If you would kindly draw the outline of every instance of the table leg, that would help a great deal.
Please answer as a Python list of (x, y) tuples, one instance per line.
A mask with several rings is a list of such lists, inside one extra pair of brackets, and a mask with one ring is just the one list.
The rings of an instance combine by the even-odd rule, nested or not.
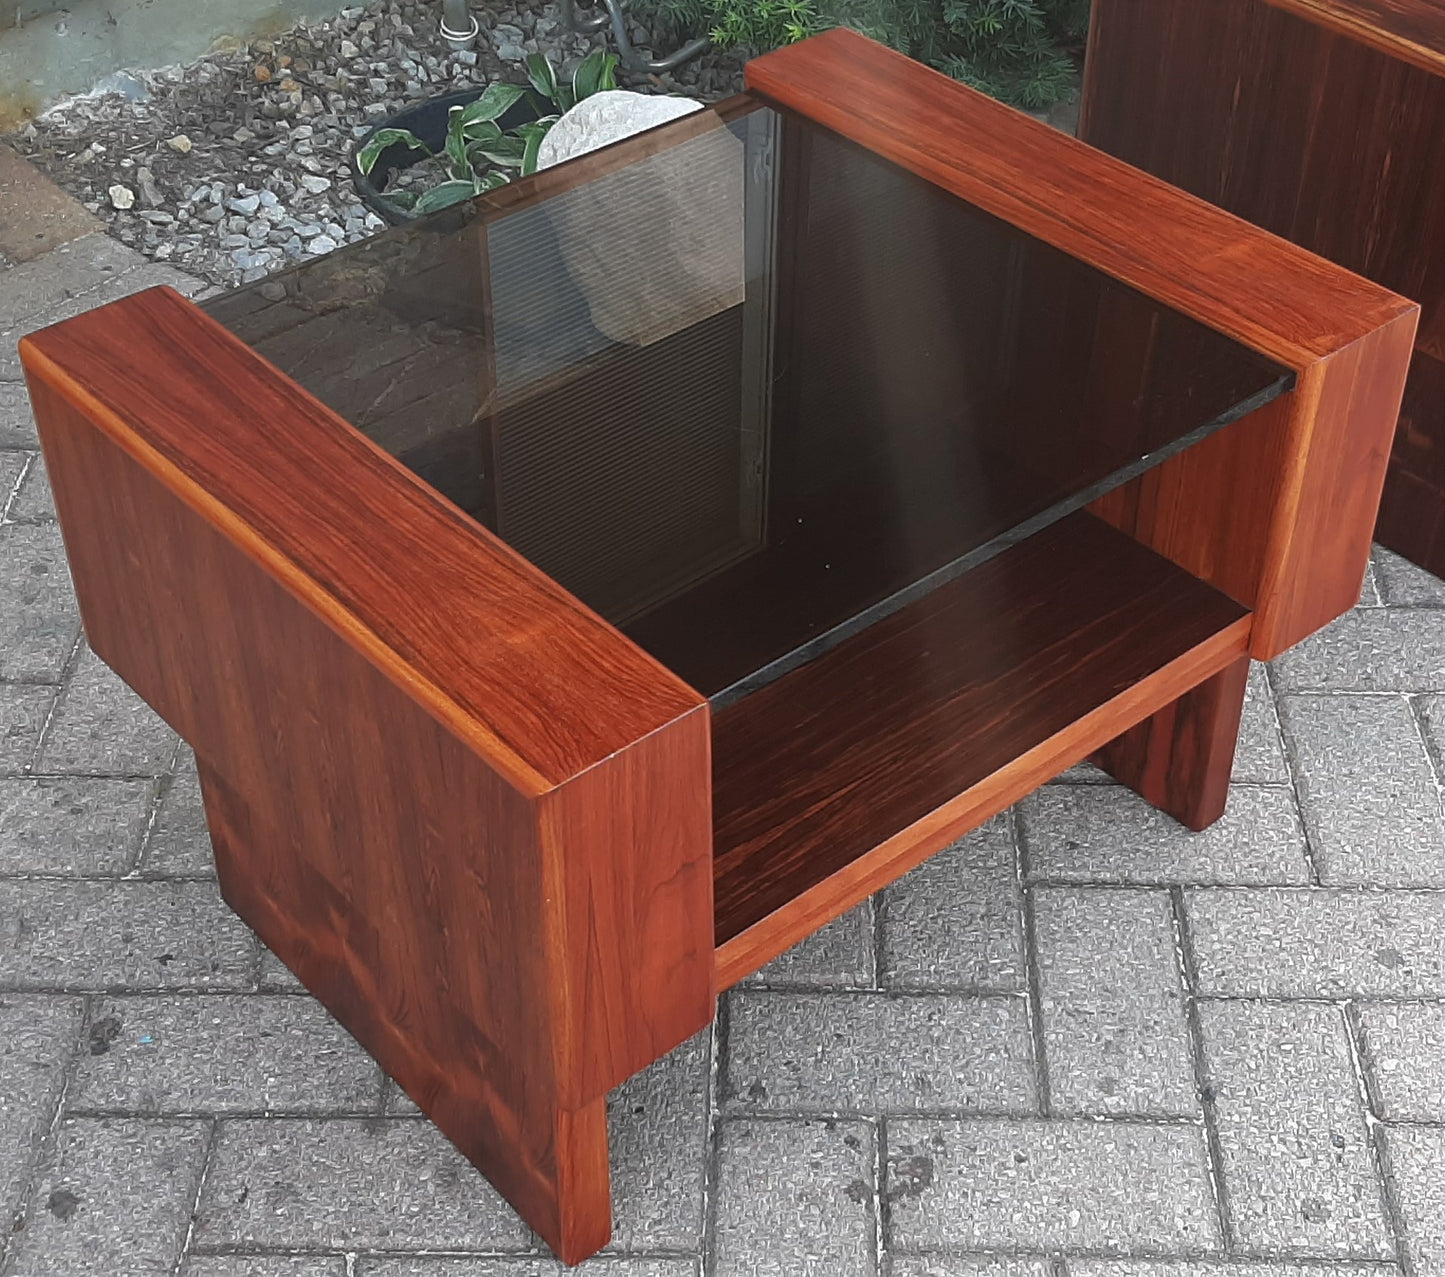
[[(427, 938), (409, 934), (404, 916), (397, 915), (384, 935), (366, 921), (338, 887), (314, 871), (283, 831), (256, 828), (257, 807), (236, 793), (216, 769), (197, 761), (221, 890), (226, 901), (401, 1086), (437, 1126), (517, 1209), (566, 1263), (578, 1263), (602, 1247), (610, 1238), (611, 1212), (605, 1095), (571, 1108), (550, 1081), (513, 1052), (511, 1042), (495, 1041), (446, 997), (446, 987), (466, 974), (434, 969)], [(520, 1024), (518, 1038), (530, 1036)]]
[(1155, 806), (1195, 831), (1204, 829), (1224, 814), (1250, 664), (1244, 657), (1109, 743), (1093, 757), (1096, 763)]

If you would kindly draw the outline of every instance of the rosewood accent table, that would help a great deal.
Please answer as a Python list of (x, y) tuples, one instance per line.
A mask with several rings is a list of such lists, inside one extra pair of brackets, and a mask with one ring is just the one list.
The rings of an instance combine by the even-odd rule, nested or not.
[(221, 886), (230, 902), (566, 1261), (582, 1260), (610, 1236), (605, 1093), (708, 1023), (723, 989), (1055, 775), (1089, 756), (1194, 829), (1222, 814), (1249, 657), (1271, 658), (1356, 601), (1418, 313), (1414, 305), (850, 33), (837, 31), (751, 63), (749, 94), (200, 307), (157, 289), (66, 322), (26, 340), (23, 354), (89, 641), (196, 749)]
[(1395, 437), (1377, 532), (1378, 540), (1435, 573), (1445, 576), (1445, 0), (1095, 0), (1079, 135), (1087, 141), (1424, 304), (1414, 358)]

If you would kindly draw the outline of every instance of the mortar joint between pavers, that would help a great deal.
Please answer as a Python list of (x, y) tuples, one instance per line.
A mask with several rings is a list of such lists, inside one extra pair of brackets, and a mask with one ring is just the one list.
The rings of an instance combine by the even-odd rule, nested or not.
[(725, 992), (717, 1001), (716, 1011), (709, 1035), (709, 1077), (705, 1104), (702, 1221), (702, 1234), (700, 1240), (699, 1266), (702, 1277), (712, 1277), (716, 1267), (718, 1200), (721, 1178), (720, 1135), (725, 1067), (724, 1061), (729, 994)]
[(90, 996), (83, 996), (79, 1029), (62, 1069), (61, 1082), (44, 1136), (34, 1150), (23, 1185), (17, 1212), (12, 1221), (7, 1221), (0, 1239), (0, 1273), (6, 1273), (11, 1255), (10, 1247), (22, 1234), (30, 1219), (30, 1204), (38, 1189), (45, 1165), (57, 1148), (61, 1126), (66, 1115), (68, 1099), (88, 1037), (94, 1003)]
[(1276, 682), (1276, 674), (1273, 665), (1266, 664), (1266, 681), (1275, 710), (1275, 716), (1281, 739), (1287, 772), (1290, 777), (1290, 789), (1293, 796), (1296, 815), (1304, 842), (1306, 860), (1309, 866), (1310, 886), (1323, 886), (1320, 852), (1316, 845), (1303, 799), (1298, 754), (1288, 732), (1284, 730), (1283, 718), (1278, 711), (1279, 698), (1282, 694)]
[(872, 989), (882, 989), (882, 956), (885, 951), (885, 910), (883, 893), (879, 892), (868, 898), (864, 905), (868, 911), (870, 925), (867, 929), (869, 951), (868, 956), (868, 967)]
[(171, 1270), (171, 1277), (177, 1277), (189, 1253), (195, 1232), (203, 1190), (210, 1172), (217, 1143), (219, 1122), (213, 1117), (209, 1123), (206, 1145), (188, 1214), (186, 1231)]
[(1224, 1154), (1204, 1050), (1202, 1023), (1199, 1013), (1197, 956), (1194, 951), (1183, 888), (1175, 886), (1170, 889), (1170, 911), (1178, 972), (1181, 984), (1193, 1080), (1204, 1133), (1208, 1175), (1215, 1205), (1217, 1226), (1226, 1253), (1239, 1242), (1234, 1224), (1224, 1172)]
[(145, 875), (146, 865), (162, 807), (176, 783), (176, 772), (184, 745), (183, 741), (178, 737), (165, 770), (155, 778), (146, 826), (130, 870), (124, 876), (128, 878), (139, 878)]
[(57, 680), (55, 694), (52, 698), (24, 771), (26, 775), (34, 775), (62, 701), (69, 690), (86, 644), (83, 629), (77, 626), (77, 632)]
[(1445, 818), (1445, 775), (1445, 761), (1440, 756), (1433, 737), (1424, 720), (1420, 694), (1408, 694), (1405, 698), (1435, 783), (1436, 793), (1441, 805), (1442, 818)]
[(1340, 1009), (1368, 1142), (1370, 1147), (1383, 1209), (1395, 1248), (1397, 1262), (1406, 1277), (1416, 1277), (1412, 1258), (1406, 1240), (1406, 1231), (1403, 1212), (1390, 1170), (1384, 1128), (1377, 1115), (1381, 1108), (1370, 1074), (1362, 1022), (1354, 1003), (1347, 1003)]
[(35, 454), (25, 451), (21, 453), (25, 458), (21, 465), (20, 471), (7, 492), (0, 493), (0, 524), (10, 522), (9, 514), (11, 509), (18, 501), (20, 492), (24, 485), (27, 477), (35, 464)]
[(1020, 806), (1016, 804), (1007, 812), (1007, 827), (1012, 847), (1016, 894), (1018, 899), (1025, 981), (1025, 995), (1034, 1068), (1038, 1111), (1041, 1117), (1051, 1116), (1053, 1110), (1043, 1017), (1041, 969), (1038, 954), (1033, 890), (1028, 881), (1029, 870), (1026, 839), (1023, 831)]

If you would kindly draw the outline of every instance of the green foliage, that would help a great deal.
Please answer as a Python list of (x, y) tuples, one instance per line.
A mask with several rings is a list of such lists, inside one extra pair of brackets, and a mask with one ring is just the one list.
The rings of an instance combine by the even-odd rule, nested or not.
[(763, 51), (807, 37), (832, 26), (846, 25), (1015, 105), (1037, 110), (1054, 104), (1073, 82), (1074, 66), (1067, 49), (1082, 39), (1088, 24), (1089, 0), (645, 0), (651, 16), (662, 16), (681, 32), (706, 32), (719, 45), (740, 45)]
[(552, 112), (504, 131), (496, 121), (530, 92), (523, 86), (494, 82), (472, 104), (451, 107), (446, 138), (441, 152), (434, 152), (409, 130), (390, 128), (380, 129), (357, 153), (357, 163), (363, 175), (370, 175), (383, 151), (398, 143), (440, 161), (439, 182), (425, 191), (388, 191), (384, 197), (419, 216), (458, 203), (510, 182), (513, 170), (527, 176), (535, 171), (541, 142), (562, 111), (597, 92), (616, 89), (617, 56), (597, 48), (578, 65), (570, 82), (561, 82), (548, 58), (536, 53), (526, 59), (527, 75), (540, 110), (552, 107)]

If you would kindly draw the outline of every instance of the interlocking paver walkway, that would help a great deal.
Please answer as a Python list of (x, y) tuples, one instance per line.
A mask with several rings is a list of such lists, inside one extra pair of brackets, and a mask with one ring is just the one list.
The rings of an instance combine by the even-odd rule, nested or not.
[[(794, 1274), (840, 1277), (1327, 1277), (1445, 1273), (1445, 813), (1445, 585), (1381, 550), (1357, 611), (1253, 679), (1228, 816), (1194, 837), (1097, 773), (1078, 768), (836, 923), (722, 1000), (718, 1024), (628, 1083), (609, 1102), (617, 1221), (611, 1254), (587, 1266), (598, 1277)], [(185, 1277), (550, 1277), (560, 1272), (527, 1228), (218, 900), (191, 755), (84, 645), (13, 348), (21, 333), (151, 283), (196, 284), (95, 234), (0, 271), (0, 1275), (175, 1273)]]

